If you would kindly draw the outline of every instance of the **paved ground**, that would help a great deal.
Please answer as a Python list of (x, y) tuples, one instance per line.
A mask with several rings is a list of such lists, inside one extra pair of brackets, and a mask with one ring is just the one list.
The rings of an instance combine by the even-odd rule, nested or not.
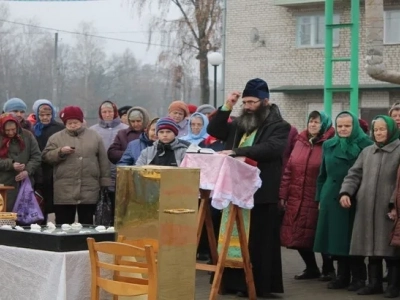
[[(383, 295), (371, 296), (360, 296), (354, 293), (342, 290), (336, 291), (326, 289), (326, 283), (317, 281), (297, 281), (293, 279), (294, 275), (300, 273), (304, 268), (300, 258), (296, 251), (286, 249), (282, 248), (284, 281), (285, 293), (281, 297), (282, 299), (297, 300), (379, 300), (377, 299), (384, 300)], [(196, 300), (208, 300), (210, 290), (209, 277), (206, 272), (198, 271), (197, 273), (196, 286)], [(219, 300), (223, 300), (244, 299), (242, 298), (238, 298), (234, 296), (219, 296)]]

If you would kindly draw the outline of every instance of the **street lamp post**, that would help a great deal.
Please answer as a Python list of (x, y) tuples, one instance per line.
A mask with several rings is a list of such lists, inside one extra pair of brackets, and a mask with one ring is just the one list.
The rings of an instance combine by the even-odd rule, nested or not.
[(207, 55), (208, 61), (214, 68), (214, 106), (216, 109), (217, 105), (217, 67), (222, 64), (223, 60), (223, 57), (221, 53), (217, 52), (211, 52)]

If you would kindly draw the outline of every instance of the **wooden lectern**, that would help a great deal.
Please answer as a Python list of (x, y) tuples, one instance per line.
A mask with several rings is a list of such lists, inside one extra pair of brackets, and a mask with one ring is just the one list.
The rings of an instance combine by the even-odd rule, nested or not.
[(10, 190), (14, 189), (14, 187), (10, 186), (8, 186), (0, 185), (0, 212), (6, 212), (7, 210), (7, 191)]
[(195, 298), (196, 253), (197, 249), (197, 225), (200, 170), (192, 168), (181, 168), (154, 166), (117, 167), (116, 207), (115, 216), (115, 227), (118, 234), (123, 235), (128, 239), (137, 239), (150, 238), (159, 240), (158, 267), (158, 300), (175, 300), (180, 299), (191, 300)]

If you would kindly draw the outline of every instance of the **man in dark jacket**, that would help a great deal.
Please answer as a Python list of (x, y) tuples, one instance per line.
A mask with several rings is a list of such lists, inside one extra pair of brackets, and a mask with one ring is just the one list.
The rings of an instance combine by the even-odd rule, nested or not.
[[(269, 102), (269, 91), (267, 83), (259, 78), (248, 81), (242, 95), (242, 110), (240, 116), (231, 123), (227, 121), (234, 106), (237, 102), (242, 93), (236, 92), (229, 95), (224, 106), (220, 107), (214, 118), (209, 121), (208, 133), (218, 139), (225, 141), (225, 149), (222, 154), (247, 157), (257, 162), (261, 172), (262, 186), (254, 195), (254, 207), (251, 211), (250, 221), (249, 248), (256, 291), (258, 297), (268, 297), (272, 293), (283, 293), (281, 256), (279, 231), (280, 225), (278, 204), (279, 198), (279, 187), (281, 178), (283, 154), (285, 150), (290, 129), (290, 125), (283, 120), (277, 106)], [(224, 274), (222, 282), (224, 291), (228, 293), (236, 293), (240, 296), (247, 296), (247, 289), (243, 269), (226, 268)]]

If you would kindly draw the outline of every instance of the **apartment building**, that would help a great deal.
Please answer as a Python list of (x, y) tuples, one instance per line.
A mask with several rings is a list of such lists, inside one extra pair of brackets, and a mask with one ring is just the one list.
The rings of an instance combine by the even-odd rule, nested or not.
[[(227, 6), (227, 19), (225, 88), (226, 92), (243, 88), (247, 80), (256, 77), (264, 78), (268, 83), (271, 91), (271, 101), (279, 105), (285, 118), (299, 129), (305, 128), (308, 114), (314, 110), (323, 110), (324, 65), (325, 61), (325, 35), (324, 0), (229, 0)], [(365, 35), (364, 0), (361, 4), (360, 20), (359, 95), (360, 117), (369, 120), (378, 114), (387, 112), (390, 105), (400, 100), (400, 86), (381, 82), (370, 79), (365, 70)], [(385, 0), (384, 21), (385, 62), (388, 68), (400, 71), (400, 0)], [(350, 56), (350, 30), (341, 28), (334, 33), (334, 54), (338, 57)], [(336, 62), (334, 68), (334, 85), (347, 87), (350, 83), (350, 62)], [(350, 0), (335, 0), (335, 22), (346, 23), (350, 22)], [(349, 108), (349, 93), (338, 93), (334, 95), (333, 118), (341, 111)]]

